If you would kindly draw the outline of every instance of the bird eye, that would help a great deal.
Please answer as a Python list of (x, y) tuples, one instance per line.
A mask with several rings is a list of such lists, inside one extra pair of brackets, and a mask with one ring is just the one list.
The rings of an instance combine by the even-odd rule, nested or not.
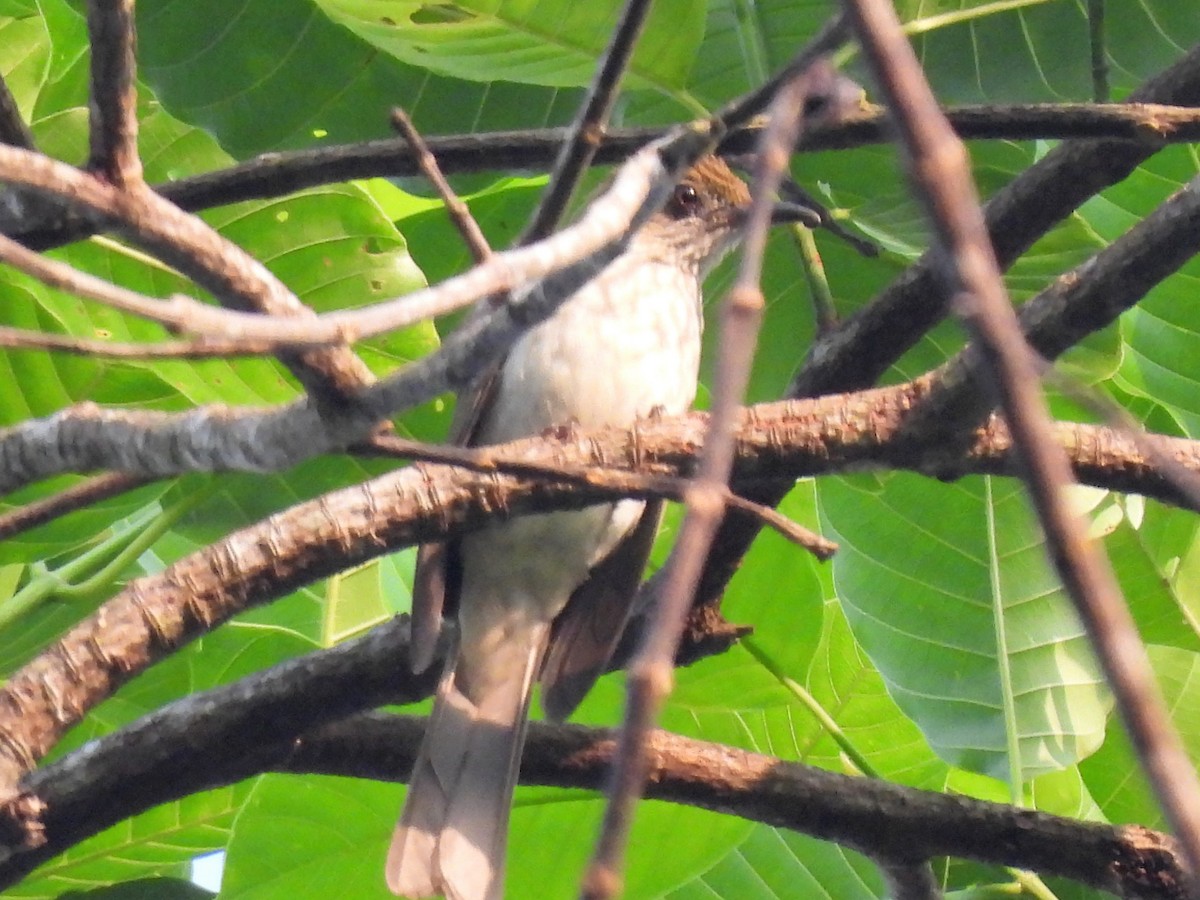
[(680, 219), (696, 213), (701, 205), (701, 200), (698, 190), (691, 184), (680, 184), (675, 189), (671, 200), (668, 205), (668, 211), (673, 218)]

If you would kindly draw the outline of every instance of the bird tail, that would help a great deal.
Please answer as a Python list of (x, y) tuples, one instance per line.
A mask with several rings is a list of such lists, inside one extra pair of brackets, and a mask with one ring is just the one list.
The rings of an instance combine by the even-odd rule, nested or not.
[(388, 855), (386, 869), (387, 885), (393, 893), (413, 899), (444, 895), (449, 900), (497, 900), (502, 897), (508, 818), (525, 736), (532, 684), (540, 667), (548, 637), (548, 627), (539, 625), (527, 632), (522, 647), (507, 646), (505, 655), (516, 649), (525, 663), (509, 667), (502, 678), (478, 679), (487, 689), (478, 692), (461, 662), (443, 677)]

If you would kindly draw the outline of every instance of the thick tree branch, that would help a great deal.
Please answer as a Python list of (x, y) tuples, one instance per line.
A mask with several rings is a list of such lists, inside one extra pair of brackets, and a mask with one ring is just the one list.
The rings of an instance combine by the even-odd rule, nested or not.
[[(400, 548), (477, 527), (496, 516), (579, 507), (623, 493), (599, 488), (428, 466), (401, 470), (290, 508), (183, 559), (161, 573), (138, 579), (0, 687), (0, 784), (12, 787), (87, 710), (146, 667), (250, 606), (265, 603), (307, 583)], [(766, 405), (745, 410), (738, 423), (734, 484), (742, 487), (789, 472), (792, 477), (877, 465), (921, 467), (921, 447), (889, 444), (925, 388), (918, 384), (851, 395)], [(624, 468), (677, 475), (689, 469), (705, 437), (706, 416), (695, 414), (678, 420), (648, 421), (633, 430), (573, 434), (558, 444), (540, 437), (495, 449), (518, 460)], [(1169, 498), (1173, 490), (1130, 440), (1101, 427), (1061, 425), (1056, 433), (1082, 474), (1098, 475), (1092, 482)], [(1004, 428), (996, 424), (983, 431), (972, 452), (980, 471), (1011, 473), (1017, 469)], [(1200, 473), (1200, 442), (1161, 439), (1161, 446), (1184, 467)]]
[[(420, 170), (405, 141), (390, 139), (301, 151), (269, 153), (227, 168), (155, 186), (158, 192), (184, 210), (195, 211), (243, 201), (283, 196), (306, 188), (360, 178), (415, 176)], [(1177, 108), (1168, 101), (1106, 105), (1080, 104), (994, 105), (949, 109), (946, 114), (963, 139), (1031, 140), (1040, 139), (1122, 139), (1141, 142), (1151, 147), (1200, 139), (1200, 114), (1183, 100)], [(552, 165), (567, 131), (563, 128), (428, 137), (430, 147), (446, 172), (495, 171)], [(27, 209), (19, 216), (0, 209), (0, 230), (32, 247), (47, 248), (85, 237), (96, 227), (80, 217), (44, 216)], [(815, 127), (800, 144), (799, 150), (845, 149), (888, 141), (884, 112), (876, 109), (834, 124)], [(662, 128), (609, 129), (597, 150), (594, 164), (617, 164), (642, 145), (663, 135)], [(721, 144), (722, 153), (749, 153), (758, 142), (758, 125), (733, 130)]]
[[(1045, 360), (1057, 358), (1088, 335), (1105, 328), (1200, 252), (1200, 178), (1193, 180), (1128, 231), (1081, 265), (1063, 274), (1018, 312), (1025, 340)], [(995, 400), (987, 389), (983, 358), (975, 347), (969, 347), (936, 372), (937, 383), (907, 426), (945, 447), (947, 460), (954, 460), (976, 425), (991, 412)]]
[[(334, 719), (383, 702), (412, 702), (432, 689), (436, 675), (413, 676), (403, 659), (408, 624), (396, 619), (351, 642), (293, 660), (230, 685), (183, 698), (27, 777), (23, 784), (25, 808), (41, 811), (21, 822), (8, 817), (0, 826), (5, 834), (40, 829), (41, 845), (20, 849), (0, 864), (0, 888), (13, 884), (34, 867), (97, 831), (153, 806), (265, 771), (332, 774), (396, 781), (406, 778), (422, 737), (424, 719), (366, 713), (334, 723)], [(853, 778), (737, 749), (657, 732), (651, 735), (648, 796), (717, 811), (835, 841), (880, 858), (907, 859), (948, 855), (1037, 870), (1131, 897), (1175, 898), (1187, 882), (1170, 838), (1145, 829), (1099, 825), (862, 778)], [(616, 748), (613, 731), (533, 723), (523, 759), (522, 783), (598, 789)]]
[[(222, 237), (196, 216), (189, 215), (138, 182), (124, 187), (27, 150), (0, 145), (0, 179), (65, 202), (94, 216), (207, 289), (223, 303), (243, 311), (263, 312), (282, 316), (311, 317), (315, 315), (269, 270), (239, 247)], [(343, 402), (358, 388), (374, 380), (364, 364), (346, 347), (282, 354), (281, 358), (318, 401)]]
[(61, 516), (103, 500), (130, 491), (147, 483), (147, 479), (116, 473), (110, 473), (90, 478), (43, 499), (31, 502), (0, 515), (0, 540), (5, 540), (18, 533), (38, 526)]

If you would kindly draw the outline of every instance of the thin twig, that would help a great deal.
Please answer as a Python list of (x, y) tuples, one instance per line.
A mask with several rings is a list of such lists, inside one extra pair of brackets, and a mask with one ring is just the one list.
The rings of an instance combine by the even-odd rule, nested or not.
[(18, 534), (95, 503), (130, 491), (149, 483), (150, 479), (119, 473), (108, 473), (90, 478), (43, 499), (31, 502), (0, 515), (0, 540), (6, 540)]
[[(60, 198), (115, 227), (132, 241), (189, 277), (234, 309), (278, 316), (311, 317), (315, 316), (281, 281), (243, 249), (220, 235), (198, 217), (189, 215), (149, 189), (127, 191), (99, 177), (30, 151), (0, 145), (0, 179)], [(367, 368), (347, 347), (329, 347), (279, 355), (316, 399), (344, 407), (356, 391), (375, 380)]]
[(168, 341), (152, 343), (107, 341), (0, 326), (0, 349), (50, 351), (90, 357), (140, 360), (232, 358), (250, 356), (271, 356), (279, 351), (281, 345), (276, 342), (256, 340), (226, 340), (207, 338), (185, 341)]
[(577, 188), (582, 175), (590, 165), (603, 138), (621, 81), (652, 5), (651, 0), (626, 0), (585, 99), (564, 138), (550, 174), (549, 183), (519, 243), (526, 244), (542, 239), (556, 228)]
[[(742, 97), (725, 105), (713, 118), (722, 122), (726, 131), (731, 131), (746, 125), (774, 102), (775, 98), (785, 85), (806, 74), (818, 60), (834, 52), (848, 39), (847, 25), (844, 15), (839, 13), (833, 16), (806, 44), (803, 50), (791, 59), (787, 65), (766, 82)], [(766, 137), (765, 132), (755, 144), (759, 149)], [(773, 126), (769, 121), (765, 128), (769, 129)]]
[[(227, 315), (232, 323), (238, 321), (235, 315), (227, 311), (218, 310), (181, 295), (164, 300), (135, 292), (79, 270), (65, 263), (32, 251), (11, 238), (0, 234), (0, 261), (38, 279), (47, 285), (159, 323), (176, 331), (189, 330), (189, 322), (195, 319), (203, 322), (206, 311), (214, 311), (217, 322), (224, 322)], [(216, 332), (219, 325), (200, 325)]]
[[(360, 455), (371, 453), (424, 462), (455, 466), (477, 472), (494, 472), (512, 476), (537, 478), (595, 488), (635, 497), (648, 498), (659, 497), (680, 501), (685, 499), (690, 482), (687, 478), (651, 473), (642, 473), (596, 465), (583, 467), (547, 462), (515, 459), (496, 452), (494, 447), (468, 447), (423, 443), (388, 434), (375, 434), (360, 446), (350, 449)], [(791, 520), (774, 509), (743, 498), (722, 484), (721, 499), (727, 506), (753, 518), (824, 562), (837, 552), (837, 544)]]
[(438, 193), (452, 222), (462, 237), (475, 262), (480, 264), (492, 257), (492, 251), (490, 245), (466, 205), (458, 196), (445, 178), (435, 156), (424, 139), (416, 129), (406, 111), (400, 108), (394, 108), (391, 115), (392, 124), (406, 141), (422, 172)]
[(88, 168), (102, 175), (119, 188), (139, 187), (142, 182), (142, 167), (137, 148), (138, 121), (137, 117), (134, 0), (89, 0), (87, 15), (91, 60), (89, 143), (90, 148)]
[(917, 184), (944, 250), (943, 259), (954, 268), (945, 275), (961, 288), (956, 307), (991, 366), (1001, 404), (1026, 468), (1025, 479), (1047, 539), (1054, 564), (1089, 633), (1144, 768), (1194, 872), (1200, 870), (1200, 781), (1172, 726), (1147, 657), (1107, 559), (1086, 536), (1085, 528), (1065, 502), (1065, 488), (1073, 481), (1066, 456), (1054, 440), (1051, 421), (1042, 397), (1034, 357), (1021, 335), (1015, 312), (1009, 304), (969, 175), (966, 152), (944, 120), (894, 10), (888, 0), (844, 0), (868, 59), (892, 111)]
[(625, 852), (635, 804), (643, 789), (648, 765), (646, 739), (671, 688), (673, 662), (700, 571), (724, 509), (723, 496), (733, 461), (733, 425), (747, 385), (764, 303), (759, 283), (773, 201), (800, 129), (804, 110), (807, 68), (782, 81), (771, 107), (769, 122), (756, 164), (753, 201), (748, 218), (739, 277), (722, 307), (722, 330), (714, 382), (710, 436), (705, 443), (697, 473), (686, 492), (687, 512), (667, 568), (667, 574), (652, 626), (630, 668), (626, 706), (618, 759), (615, 765), (599, 840), (581, 891), (586, 898), (610, 898), (620, 893)]

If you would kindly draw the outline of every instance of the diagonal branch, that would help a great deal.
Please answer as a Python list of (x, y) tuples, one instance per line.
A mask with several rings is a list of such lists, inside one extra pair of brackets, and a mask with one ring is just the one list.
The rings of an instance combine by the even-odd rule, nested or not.
[[(985, 207), (986, 222), (1000, 267), (1006, 269), (1037, 240), (1089, 198), (1122, 180), (1163, 146), (1158, 142), (1099, 139), (1067, 141), (1056, 147), (993, 196)], [(808, 396), (869, 386), (947, 313), (949, 297), (936, 280), (936, 259), (928, 252), (864, 310), (818, 340), (790, 387), (790, 396)], [(1175, 103), (1184, 106), (1200, 106), (1200, 45), (1169, 68), (1139, 88), (1129, 98), (1131, 102)]]
[(203, 408), (180, 414), (105, 411), (85, 403), (44, 420), (23, 423), (0, 432), (0, 491), (7, 491), (51, 474), (109, 468), (153, 477), (195, 470), (278, 470), (315, 455), (348, 446), (365, 437), (379, 419), (463, 386), (500, 356), (523, 331), (549, 316), (562, 302), (621, 252), (633, 231), (664, 202), (675, 179), (706, 146), (708, 138), (683, 136), (667, 146), (675, 156), (666, 167), (655, 144), (630, 159), (610, 189), (577, 223), (537, 245), (500, 254), (467, 273), (404, 299), (419, 308), (500, 292), (519, 275), (524, 280), (542, 279), (505, 305), (462, 325), (437, 351), (359, 392), (350, 408), (328, 409), (307, 398), (269, 411), (234, 412), (223, 408)]
[[(1018, 314), (1025, 340), (1043, 359), (1054, 360), (1091, 333), (1111, 325), (1119, 316), (1142, 300), (1151, 290), (1200, 252), (1200, 178), (1196, 178), (1122, 235), (1078, 267), (1059, 276), (1052, 285), (1025, 304)], [(981, 420), (986, 419), (995, 402), (985, 386), (984, 359), (975, 348), (969, 347), (935, 373), (936, 385), (905, 427), (946, 448), (947, 460), (953, 459)]]
[(1051, 558), (1086, 627), (1158, 800), (1179, 839), (1193, 871), (1200, 871), (1200, 781), (1172, 726), (1148, 659), (1106, 556), (1088, 539), (1083, 523), (1068, 507), (1064, 491), (1072, 481), (1067, 456), (1055, 441), (1032, 352), (1024, 341), (1004, 288), (969, 174), (966, 151), (945, 122), (889, 0), (845, 0), (868, 59), (889, 101), (914, 179), (939, 238), (946, 281), (959, 293), (955, 300), (960, 315), (985, 359), (1025, 469), (1023, 477), (1046, 536)]
[[(237, 309), (286, 316), (310, 317), (314, 315), (292, 292), (263, 265), (201, 221), (144, 187), (127, 190), (65, 164), (19, 148), (0, 146), (0, 179), (67, 202), (94, 215), (214, 294), (221, 302)], [(344, 399), (373, 378), (362, 362), (345, 347), (283, 355), (283, 359), (318, 401)]]
[[(502, 510), (509, 515), (584, 507), (625, 493), (611, 488), (470, 472), (444, 467), (407, 468), (294, 506), (178, 561), (161, 573), (138, 579), (0, 687), (0, 786), (15, 784), (85, 712), (134, 675), (245, 609), (269, 601), (320, 578), (404, 547), (482, 526)], [(767, 479), (794, 478), (880, 465), (921, 469), (921, 447), (891, 444), (908, 411), (921, 400), (923, 388), (919, 383), (857, 394), (763, 405), (744, 411), (738, 420), (734, 485), (741, 487)], [(539, 437), (493, 449), (496, 454), (518, 462), (615, 468), (677, 476), (690, 470), (706, 437), (707, 416), (697, 413), (679, 419), (646, 421), (633, 429), (575, 433), (558, 442)], [(1098, 486), (1173, 499), (1176, 491), (1129, 438), (1095, 426), (1059, 425), (1056, 435), (1085, 481)], [(1018, 468), (1006, 429), (994, 422), (981, 432), (971, 452), (972, 471), (1012, 475)], [(1160, 447), (1183, 467), (1200, 474), (1200, 442), (1160, 438)]]
[(16, 101), (5, 79), (0, 76), (0, 143), (31, 150), (35, 149), (34, 139), (28, 125), (22, 117)]
[[(328, 774), (395, 781), (409, 773), (426, 724), (423, 719), (366, 713), (335, 722), (341, 716), (385, 702), (411, 702), (432, 689), (433, 676), (414, 676), (397, 659), (407, 644), (407, 623), (394, 619), (356, 640), (292, 660), (228, 685), (178, 700), (31, 775), (23, 782), (28, 808), (41, 808), (30, 820), (0, 820), (0, 831), (9, 836), (16, 827), (41, 829), (42, 845), (23, 849), (0, 863), (0, 888), (9, 887), (32, 868), (105, 827), (158, 804), (267, 771)], [(724, 746), (654, 731), (651, 740), (650, 797), (726, 813), (848, 845), (880, 858), (902, 859), (949, 855), (1061, 875), (1123, 897), (1174, 898), (1188, 881), (1170, 838), (1147, 829), (1112, 827), (830, 772)], [(616, 746), (612, 731), (533, 723), (523, 759), (522, 782), (588, 789), (599, 788)]]
[[(934, 278), (934, 255), (927, 253), (861, 311), (818, 338), (790, 386), (788, 396), (805, 397), (869, 386), (947, 313), (947, 296)], [(1094, 194), (1128, 176), (1137, 166), (1163, 146), (1158, 140), (1089, 139), (1065, 141), (995, 194), (985, 206), (985, 218), (1000, 267), (1007, 268), (1040, 237)], [(757, 527), (743, 521), (727, 520), (714, 543), (720, 550), (709, 559), (698, 594), (702, 603), (719, 598), (757, 533)], [(1200, 49), (1198, 45), (1172, 66), (1143, 85), (1130, 97), (1130, 101), (1200, 105)], [(792, 485), (786, 481), (771, 485), (763, 484), (751, 498), (768, 505), (777, 505)], [(1107, 278), (1096, 280), (1096, 292), (1119, 292), (1123, 282), (1111, 269)]]
[(782, 83), (770, 104), (769, 123), (758, 158), (738, 280), (722, 306), (721, 338), (717, 364), (710, 430), (696, 473), (686, 495), (687, 512), (666, 569), (662, 591), (648, 631), (632, 663), (618, 757), (608, 791), (608, 800), (600, 836), (581, 891), (584, 897), (605, 898), (618, 894), (623, 878), (624, 857), (635, 805), (645, 786), (646, 740), (670, 691), (674, 661), (702, 567), (725, 507), (723, 494), (733, 465), (733, 427), (748, 381), (764, 305), (760, 284), (762, 263), (775, 195), (800, 129), (809, 88), (807, 76), (816, 56), (808, 47), (800, 56), (805, 66), (788, 66), (793, 75)]

